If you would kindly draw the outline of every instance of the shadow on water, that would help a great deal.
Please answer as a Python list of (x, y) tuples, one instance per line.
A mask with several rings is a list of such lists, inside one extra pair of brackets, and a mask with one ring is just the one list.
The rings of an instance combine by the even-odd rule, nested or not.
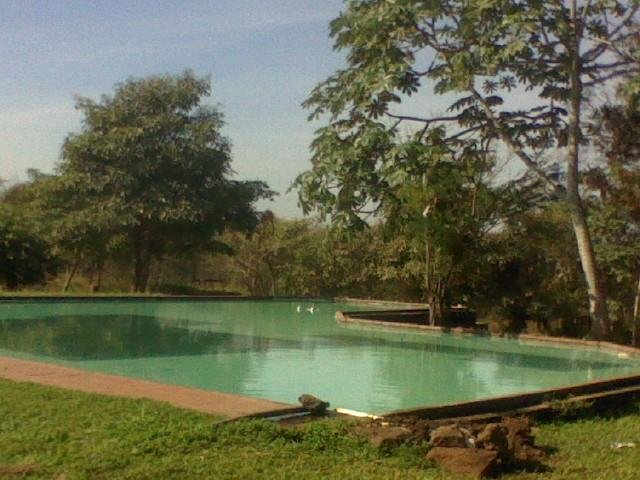
[(199, 355), (232, 352), (236, 353), (246, 351), (258, 352), (276, 348), (288, 347), (289, 341), (253, 336), (197, 330), (165, 324), (166, 320), (160, 322), (156, 317), (135, 315), (108, 315), (88, 316), (60, 316), (29, 319), (0, 320), (0, 348), (11, 351), (51, 357), (66, 360), (102, 360), (173, 356)]

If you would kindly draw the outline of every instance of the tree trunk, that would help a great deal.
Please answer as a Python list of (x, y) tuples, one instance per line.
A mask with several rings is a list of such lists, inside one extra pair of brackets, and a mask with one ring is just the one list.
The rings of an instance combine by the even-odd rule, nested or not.
[(428, 239), (425, 243), (425, 291), (429, 291), (430, 287), (431, 267), (431, 252), (430, 243)]
[(140, 293), (145, 292), (147, 288), (149, 277), (151, 260), (149, 254), (144, 253), (136, 256), (135, 260), (134, 271), (134, 275), (132, 289), (133, 292)]
[(95, 293), (99, 291), (101, 287), (102, 272), (104, 265), (104, 260), (99, 260), (95, 263), (94, 270), (92, 273), (92, 279), (90, 287), (90, 292)]
[(198, 283), (198, 275), (200, 260), (199, 256), (196, 252), (195, 254), (194, 252), (191, 264), (191, 284), (194, 285)]
[(142, 243), (140, 238), (141, 234), (136, 231), (133, 244), (134, 262), (134, 268), (131, 289), (132, 292), (135, 293), (140, 291), (140, 285), (141, 273), (143, 266), (143, 262)]
[(442, 324), (443, 314), (444, 313), (443, 296), (436, 292), (434, 292), (428, 296), (429, 312), (429, 324), (432, 326), (437, 326)]
[(81, 255), (80, 251), (77, 251), (71, 267), (69, 270), (62, 289), (63, 292), (67, 292), (80, 264)]
[(590, 328), (592, 336), (597, 339), (604, 339), (610, 336), (610, 329), (606, 299), (606, 293), (602, 283), (601, 276), (597, 266), (594, 249), (582, 206), (569, 203), (569, 205), (572, 211), (571, 216), (581, 263), (588, 289), (589, 311), (591, 322)]
[(134, 259), (134, 268), (132, 286), (131, 288), (132, 292), (140, 293), (145, 291), (147, 287), (149, 277), (151, 260), (151, 254), (149, 242), (149, 234), (142, 224), (135, 229), (133, 243)]
[(155, 283), (156, 287), (161, 287), (164, 283), (164, 275), (165, 271), (164, 267), (166, 258), (162, 255), (157, 258), (158, 262), (158, 265), (156, 271), (155, 279)]
[(272, 265), (270, 261), (265, 260), (264, 262), (267, 267), (267, 269), (269, 273), (269, 278), (270, 282), (269, 291), (270, 296), (275, 297), (276, 295), (276, 285), (277, 281), (275, 272), (275, 268)]
[(632, 346), (637, 348), (637, 340), (640, 316), (640, 276), (639, 274), (634, 304), (633, 314), (632, 329)]
[(432, 249), (431, 241), (427, 240), (425, 247), (425, 254), (426, 258), (425, 265), (425, 296), (429, 307), (429, 325), (434, 326), (441, 325), (444, 314), (444, 297), (448, 281), (442, 273), (439, 262), (440, 257), (438, 248)]
[(566, 198), (576, 239), (578, 251), (588, 290), (591, 335), (597, 339), (608, 338), (610, 334), (605, 290), (597, 264), (591, 236), (586, 219), (586, 215), (579, 191), (579, 169), (580, 147), (582, 139), (581, 122), (581, 108), (583, 96), (583, 87), (581, 77), (580, 41), (582, 33), (577, 10), (577, 1), (573, 0), (571, 8), (572, 22), (574, 30), (573, 44), (567, 47), (571, 57), (571, 64), (569, 119), (569, 136), (567, 162), (567, 187)]
[(9, 272), (5, 280), (5, 284), (8, 291), (16, 291), (19, 285), (19, 281), (17, 275), (15, 274), (15, 270)]
[(150, 252), (147, 251), (142, 266), (140, 281), (139, 286), (139, 292), (146, 292), (147, 290), (149, 280), (150, 276), (151, 264), (152, 259), (151, 258)]

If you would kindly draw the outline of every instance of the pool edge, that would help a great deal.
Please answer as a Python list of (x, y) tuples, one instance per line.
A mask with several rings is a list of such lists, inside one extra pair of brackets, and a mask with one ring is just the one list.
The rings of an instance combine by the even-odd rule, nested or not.
[(37, 361), (0, 356), (0, 378), (17, 382), (26, 382), (89, 393), (138, 399), (142, 398), (168, 403), (174, 406), (209, 414), (220, 415), (230, 419), (241, 417), (256, 417), (268, 415), (274, 412), (288, 412), (299, 411), (301, 407), (276, 401), (210, 390), (199, 389), (104, 373), (95, 372)]
[(640, 390), (640, 374), (581, 383), (529, 392), (492, 397), (469, 401), (396, 410), (381, 414), (384, 418), (403, 417), (413, 417), (436, 420), (489, 414), (498, 415), (523, 409), (546, 403), (552, 408), (554, 402), (559, 402), (576, 397), (587, 397), (608, 392), (614, 392), (633, 387)]
[(339, 323), (377, 326), (394, 329), (415, 330), (434, 333), (445, 333), (463, 335), (477, 335), (516, 340), (527, 343), (539, 343), (560, 346), (571, 346), (586, 347), (640, 358), (640, 348), (605, 341), (556, 336), (550, 336), (531, 334), (496, 335), (484, 330), (462, 327), (446, 327), (421, 324), (396, 322), (352, 317), (355, 313), (360, 314), (368, 312), (338, 311), (334, 316)]

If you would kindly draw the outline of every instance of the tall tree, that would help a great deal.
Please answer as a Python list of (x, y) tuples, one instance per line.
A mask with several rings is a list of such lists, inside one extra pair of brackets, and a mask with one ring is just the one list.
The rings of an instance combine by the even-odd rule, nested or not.
[[(69, 222), (73, 230), (81, 232), (87, 225), (92, 225), (105, 235), (118, 231), (126, 237), (126, 247), (132, 258), (133, 270), (132, 291), (145, 291), (148, 282), (151, 263), (169, 248), (176, 249), (206, 244), (214, 234), (231, 225), (246, 230), (254, 228), (258, 222), (254, 204), (257, 199), (270, 197), (273, 193), (260, 181), (242, 182), (229, 179), (231, 168), (230, 141), (221, 134), (223, 116), (219, 109), (202, 104), (211, 91), (209, 79), (196, 77), (191, 71), (178, 75), (153, 76), (142, 79), (131, 79), (117, 85), (112, 96), (105, 95), (97, 102), (87, 98), (78, 98), (76, 107), (85, 115), (81, 132), (69, 135), (64, 143), (59, 171), (64, 191), (72, 194), (71, 215), (81, 222)], [(85, 229), (92, 236), (95, 228)]]
[[(336, 201), (345, 196), (361, 205), (378, 201), (387, 181), (371, 173), (403, 166), (403, 158), (389, 154), (384, 145), (402, 124), (414, 124), (418, 141), (433, 148), (460, 148), (465, 145), (499, 142), (547, 187), (549, 194), (567, 204), (588, 289), (592, 334), (598, 338), (609, 334), (606, 297), (579, 189), (580, 168), (585, 137), (583, 109), (588, 90), (638, 70), (628, 42), (637, 32), (638, 1), (576, 0), (550, 2), (542, 0), (452, 0), (437, 2), (418, 0), (349, 0), (345, 10), (330, 24), (336, 50), (347, 49), (347, 66), (315, 88), (304, 105), (313, 109), (312, 118), (328, 117), (329, 125), (319, 130), (314, 143), (313, 171), (300, 178), (303, 203), (322, 203), (334, 209), (350, 202)], [(433, 116), (392, 107), (396, 104), (407, 104), (408, 97), (418, 92), (425, 83), (433, 93), (451, 101), (448, 112)], [(541, 159), (550, 150), (563, 160), (564, 184), (546, 168)], [(350, 185), (359, 181), (357, 189)]]

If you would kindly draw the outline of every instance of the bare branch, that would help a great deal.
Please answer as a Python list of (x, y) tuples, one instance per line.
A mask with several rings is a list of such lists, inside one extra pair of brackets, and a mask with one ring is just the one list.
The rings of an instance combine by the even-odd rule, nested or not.
[(598, 77), (592, 80), (587, 82), (583, 82), (583, 87), (592, 87), (612, 79), (615, 78), (621, 77), (632, 74), (636, 74), (640, 73), (640, 67), (634, 68), (612, 72), (610, 74)]
[(617, 61), (619, 62), (605, 63), (595, 63), (588, 65), (584, 66), (582, 69), (583, 72), (588, 72), (596, 70), (605, 70), (619, 67), (628, 65), (631, 61)]
[(460, 116), (448, 116), (427, 118), (417, 117), (414, 116), (398, 115), (387, 112), (384, 113), (391, 118), (397, 119), (401, 121), (403, 120), (431, 124), (431, 123), (449, 121), (455, 121), (459, 120)]
[(484, 128), (486, 128), (487, 124), (482, 124), (480, 125), (474, 126), (463, 130), (452, 135), (446, 138), (447, 142), (458, 139), (459, 138), (470, 133), (473, 133)]
[(626, 61), (632, 63), (637, 63), (638, 59), (634, 58), (634, 57), (627, 53), (622, 51), (617, 45), (618, 41), (614, 42), (601, 38), (589, 37), (585, 37), (587, 40), (599, 43), (599, 44), (603, 45), (604, 51), (612, 51), (614, 52)]
[(500, 122), (483, 96), (471, 85), (469, 90), (480, 104), (488, 119), (498, 133), (500, 138), (511, 151), (526, 165), (529, 170), (533, 173), (559, 197), (561, 198), (565, 197), (565, 189), (553, 181), (543, 170), (523, 149), (520, 145), (511, 138), (504, 127)]

